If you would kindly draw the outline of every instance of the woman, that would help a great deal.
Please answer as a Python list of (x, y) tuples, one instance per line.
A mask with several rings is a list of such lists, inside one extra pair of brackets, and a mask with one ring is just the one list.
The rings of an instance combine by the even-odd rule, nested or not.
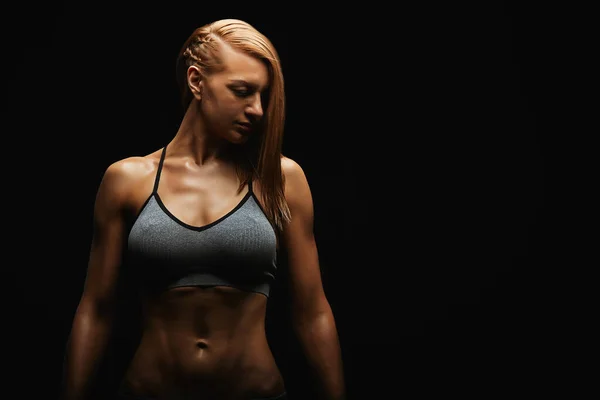
[(313, 229), (313, 207), (309, 184), (299, 164), (281, 154), (284, 119), (284, 86), (279, 57), (269, 40), (247, 22), (227, 18), (196, 29), (180, 50), (177, 69), (185, 113), (177, 133), (167, 145), (143, 157), (129, 157), (108, 165), (99, 187), (94, 208), (94, 230), (86, 280), (67, 346), (62, 396), (64, 400), (89, 398), (114, 325), (119, 283), (127, 270), (139, 287), (143, 318), (140, 340), (120, 385), (119, 399), (286, 399), (286, 388), (265, 336), (265, 319), (269, 290), (277, 272), (277, 253), (285, 247), (288, 263), (294, 327), (310, 366), (315, 370), (322, 399), (345, 399), (340, 347), (332, 311), (323, 290)]

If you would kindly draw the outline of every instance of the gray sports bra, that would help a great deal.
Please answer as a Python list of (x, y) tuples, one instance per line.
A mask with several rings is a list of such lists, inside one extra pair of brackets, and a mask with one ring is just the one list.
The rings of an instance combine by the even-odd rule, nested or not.
[(133, 222), (128, 237), (126, 259), (133, 265), (134, 275), (150, 291), (159, 291), (181, 286), (231, 286), (242, 290), (261, 293), (268, 297), (271, 283), (275, 280), (276, 266), (276, 235), (261, 206), (252, 190), (252, 181), (248, 182), (248, 192), (235, 208), (219, 219), (207, 225), (201, 226), (192, 226), (181, 221), (166, 208), (157, 192), (166, 152), (166, 145), (162, 152), (152, 192)]

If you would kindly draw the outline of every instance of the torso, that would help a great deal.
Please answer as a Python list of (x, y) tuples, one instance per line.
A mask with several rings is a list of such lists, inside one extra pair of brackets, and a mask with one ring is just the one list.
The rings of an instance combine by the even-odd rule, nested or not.
[[(143, 323), (141, 340), (122, 382), (122, 391), (158, 399), (245, 399), (275, 396), (285, 391), (283, 380), (266, 340), (265, 319), (268, 298), (262, 294), (226, 286), (204, 287), (189, 286), (174, 288), (142, 297)], [(194, 227), (206, 226), (228, 214), (247, 194), (246, 190), (237, 192), (239, 182), (232, 168), (216, 166), (202, 170), (166, 157), (162, 170), (158, 192), (164, 205), (179, 221)], [(137, 169), (142, 171), (131, 190), (131, 214), (138, 215), (152, 192), (161, 150), (139, 160)], [(260, 186), (254, 181), (252, 191), (260, 197)]]

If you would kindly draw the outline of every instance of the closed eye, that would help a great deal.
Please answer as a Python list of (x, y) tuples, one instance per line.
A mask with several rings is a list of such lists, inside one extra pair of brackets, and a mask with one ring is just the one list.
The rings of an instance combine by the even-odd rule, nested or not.
[(233, 93), (239, 97), (246, 97), (252, 94), (252, 91), (250, 90), (244, 89), (240, 89), (232, 88)]

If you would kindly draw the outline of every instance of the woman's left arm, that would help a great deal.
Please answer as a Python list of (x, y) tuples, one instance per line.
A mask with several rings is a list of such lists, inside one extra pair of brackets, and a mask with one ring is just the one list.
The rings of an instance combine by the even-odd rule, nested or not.
[(285, 178), (285, 194), (291, 213), (291, 220), (284, 228), (282, 237), (283, 243), (287, 250), (289, 270), (293, 327), (309, 364), (314, 372), (320, 386), (319, 392), (323, 400), (342, 400), (346, 398), (341, 352), (336, 324), (332, 310), (323, 288), (318, 253), (313, 227), (314, 216), (312, 194), (306, 177), (300, 165), (288, 158), (282, 158), (282, 168)]

